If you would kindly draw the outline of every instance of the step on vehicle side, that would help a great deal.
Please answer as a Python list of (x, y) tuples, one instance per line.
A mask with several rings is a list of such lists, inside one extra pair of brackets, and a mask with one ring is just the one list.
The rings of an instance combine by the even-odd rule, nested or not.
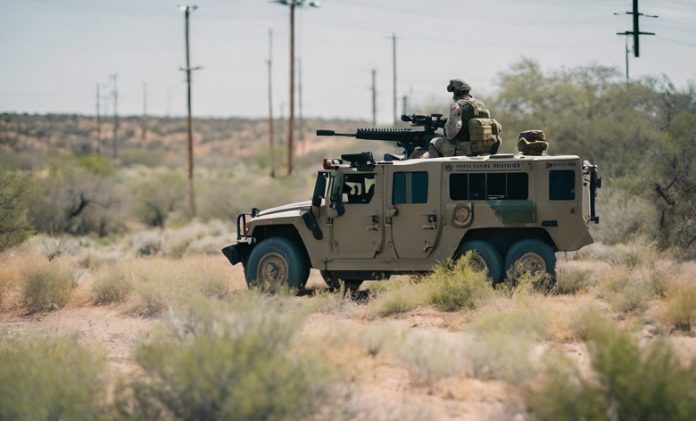
[(595, 166), (573, 155), (554, 156), (505, 154), (375, 162), (370, 152), (323, 160), (323, 170), (318, 172), (312, 200), (260, 211), (256, 209), (237, 217), (238, 240), (236, 244), (224, 248), (223, 252), (232, 264), (243, 263), (248, 285), (267, 284), (303, 288), (308, 278), (310, 268), (319, 270), (329, 286), (336, 288), (341, 280), (354, 289), (364, 280), (388, 279), (392, 274), (407, 274), (430, 271), (437, 264), (475, 249), (472, 266), (486, 271), (494, 284), (500, 282), (517, 262), (530, 271), (555, 274), (555, 251), (575, 251), (593, 242), (589, 229), (590, 222), (600, 222), (595, 212), (595, 195), (601, 184)]

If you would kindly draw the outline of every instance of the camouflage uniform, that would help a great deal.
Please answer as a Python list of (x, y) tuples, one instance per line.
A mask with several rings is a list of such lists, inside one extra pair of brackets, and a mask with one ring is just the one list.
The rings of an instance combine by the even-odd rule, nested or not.
[(447, 91), (454, 92), (454, 102), (451, 106), (448, 118), (444, 128), (446, 137), (439, 137), (432, 139), (429, 148), (429, 157), (433, 158), (438, 157), (472, 155), (468, 125), (469, 120), (473, 118), (483, 118), (490, 117), (490, 114), (482, 101), (473, 98), (469, 93), (470, 87), (469, 83), (464, 79), (458, 78), (450, 81)]

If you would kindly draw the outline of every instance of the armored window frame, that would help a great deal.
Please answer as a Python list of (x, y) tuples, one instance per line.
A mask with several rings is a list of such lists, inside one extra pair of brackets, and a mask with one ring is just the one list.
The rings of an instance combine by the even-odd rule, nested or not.
[(574, 201), (576, 196), (576, 171), (571, 169), (572, 170), (551, 170), (549, 173), (549, 201)]
[(450, 200), (454, 201), (481, 200), (527, 200), (529, 196), (529, 175), (525, 172), (518, 172), (506, 173), (493, 172), (489, 173), (456, 173), (450, 174), (449, 181), (449, 190)]
[(344, 204), (369, 204), (374, 196), (376, 185), (376, 173), (348, 173), (343, 175), (343, 190), (342, 195)]
[(392, 204), (423, 204), (428, 202), (428, 186), (429, 176), (427, 171), (417, 171), (415, 172), (394, 172), (392, 196)]

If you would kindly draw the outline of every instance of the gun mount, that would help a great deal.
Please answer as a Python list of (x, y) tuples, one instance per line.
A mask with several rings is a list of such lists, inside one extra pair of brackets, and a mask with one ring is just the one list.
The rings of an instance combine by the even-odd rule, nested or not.
[(442, 114), (422, 115), (412, 114), (414, 115), (402, 115), (401, 120), (405, 122), (410, 122), (412, 127), (424, 127), (424, 130), (404, 129), (390, 129), (360, 128), (353, 134), (337, 133), (332, 130), (325, 130), (321, 129), (317, 130), (317, 136), (334, 136), (355, 137), (356, 139), (373, 140), (396, 142), (398, 147), (403, 148), (403, 156), (399, 156), (390, 154), (385, 154), (385, 160), (401, 160), (413, 158), (415, 153), (427, 151), (431, 140), (436, 136), (435, 131), (440, 128), (443, 128), (447, 120), (442, 118)]

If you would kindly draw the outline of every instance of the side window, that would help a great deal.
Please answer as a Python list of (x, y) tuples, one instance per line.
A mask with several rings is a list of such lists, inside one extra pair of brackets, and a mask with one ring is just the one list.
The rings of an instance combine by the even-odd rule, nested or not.
[(392, 204), (427, 203), (428, 193), (428, 172), (394, 172), (393, 199)]
[(450, 174), (450, 183), (449, 187), (451, 200), (468, 200), (468, 174), (464, 173), (459, 173), (455, 174)]
[(558, 201), (575, 200), (575, 170), (551, 170), (549, 176), (549, 200), (554, 201)]
[(343, 203), (350, 204), (366, 204), (370, 203), (374, 195), (375, 185), (375, 174), (345, 174), (343, 186)]
[(527, 200), (529, 193), (529, 178), (527, 173), (458, 173), (450, 175), (450, 183), (449, 187), (450, 195), (450, 199), (455, 201), (468, 200)]

